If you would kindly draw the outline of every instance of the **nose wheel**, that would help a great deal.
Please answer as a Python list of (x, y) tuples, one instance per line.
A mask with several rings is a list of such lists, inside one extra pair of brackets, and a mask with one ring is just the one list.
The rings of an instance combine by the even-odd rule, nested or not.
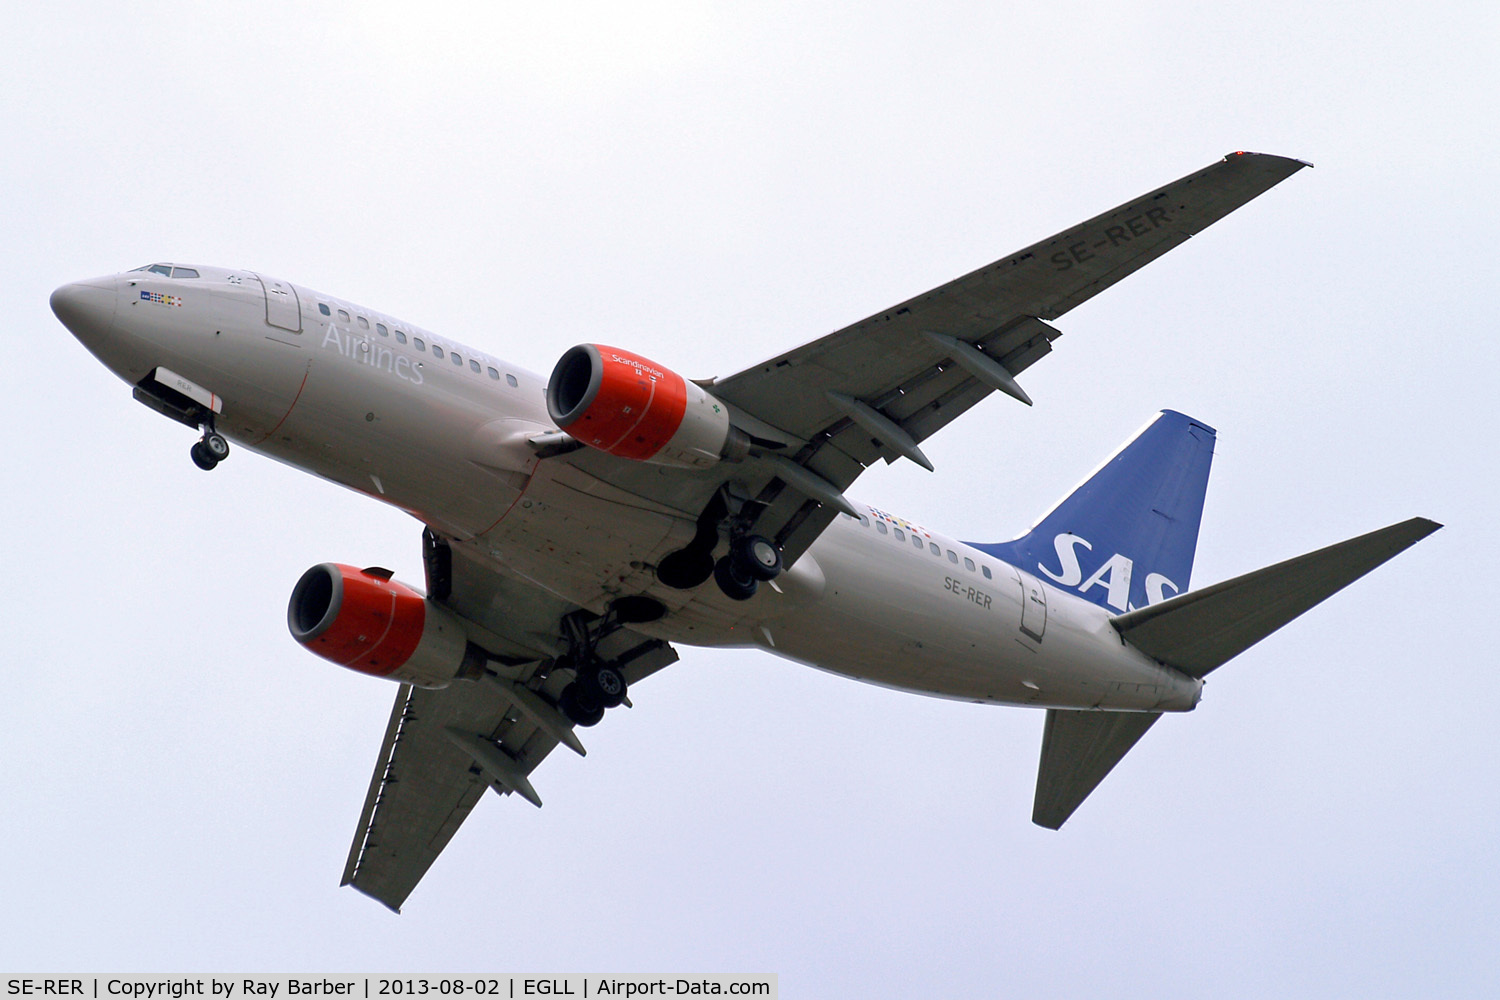
[(190, 448), (190, 455), (196, 466), (205, 471), (210, 471), (228, 456), (230, 450), (227, 440), (213, 428), (212, 421), (204, 426), (204, 436)]

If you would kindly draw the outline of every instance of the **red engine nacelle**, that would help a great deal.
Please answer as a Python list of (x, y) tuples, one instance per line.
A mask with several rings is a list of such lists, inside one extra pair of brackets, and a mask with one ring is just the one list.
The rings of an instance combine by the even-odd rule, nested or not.
[(692, 382), (637, 355), (604, 345), (584, 344), (573, 347), (562, 356), (549, 379), (546, 395), (549, 413), (559, 427), (584, 444), (620, 457), (659, 464), (706, 469), (722, 460), (743, 458), (750, 443), (746, 434), (731, 426), (726, 406)]
[(456, 678), (474, 675), (482, 665), (482, 655), (470, 646), (463, 625), (454, 615), (405, 585), (391, 579), (388, 570), (362, 570), (343, 564), (323, 563), (308, 569), (295, 585), (288, 606), (288, 626), (294, 638), (317, 655), (350, 669), (427, 688), (443, 688)]

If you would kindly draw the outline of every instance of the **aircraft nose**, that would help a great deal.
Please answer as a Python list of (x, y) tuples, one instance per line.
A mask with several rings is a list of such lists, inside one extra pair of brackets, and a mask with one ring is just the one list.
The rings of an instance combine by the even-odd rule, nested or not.
[(108, 333), (113, 321), (117, 299), (116, 278), (108, 277), (65, 284), (54, 291), (50, 298), (50, 305), (57, 318), (77, 337), (86, 343), (103, 339)]

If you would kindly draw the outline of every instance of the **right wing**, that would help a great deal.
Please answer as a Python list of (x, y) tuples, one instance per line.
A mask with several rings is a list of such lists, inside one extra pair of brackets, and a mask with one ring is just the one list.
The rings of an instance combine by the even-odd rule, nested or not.
[[(451, 580), (443, 581), (443, 604), (462, 618), (485, 647), (513, 662), (497, 665), (480, 681), (458, 681), (440, 690), (400, 686), (381, 747), (341, 881), (397, 911), (487, 789), (518, 795), (539, 806), (541, 802), (529, 775), (560, 742), (584, 754), (571, 723), (554, 705), (569, 677), (565, 672), (547, 675), (539, 670), (558, 649), (561, 619), (576, 607), (483, 565), (459, 547), (452, 548)], [(596, 647), (600, 655), (622, 662), (624, 675), (631, 684), (678, 658), (671, 646), (622, 628), (611, 633)], [(428, 592), (440, 593), (429, 569)]]
[(749, 433), (766, 440), (760, 451), (735, 467), (664, 475), (659, 468), (583, 448), (565, 460), (615, 487), (696, 516), (731, 472), (758, 504), (754, 532), (773, 538), (781, 547), (790, 566), (837, 515), (841, 494), (868, 465), (905, 456), (926, 464), (917, 445), (999, 388), (1025, 399), (1013, 377), (1049, 353), (1060, 331), (1048, 323), (1180, 244), (1307, 165), (1300, 160), (1266, 154), (1234, 153), (1214, 164), (1143, 195), (1058, 234), (844, 328), (705, 386), (715, 397), (731, 405)]

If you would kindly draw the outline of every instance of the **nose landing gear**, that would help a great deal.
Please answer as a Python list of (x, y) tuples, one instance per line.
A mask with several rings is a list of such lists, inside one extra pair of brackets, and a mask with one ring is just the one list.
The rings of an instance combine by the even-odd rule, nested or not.
[(210, 471), (228, 456), (230, 450), (227, 440), (214, 429), (211, 413), (203, 426), (203, 437), (191, 447), (190, 454), (193, 461), (201, 470)]

